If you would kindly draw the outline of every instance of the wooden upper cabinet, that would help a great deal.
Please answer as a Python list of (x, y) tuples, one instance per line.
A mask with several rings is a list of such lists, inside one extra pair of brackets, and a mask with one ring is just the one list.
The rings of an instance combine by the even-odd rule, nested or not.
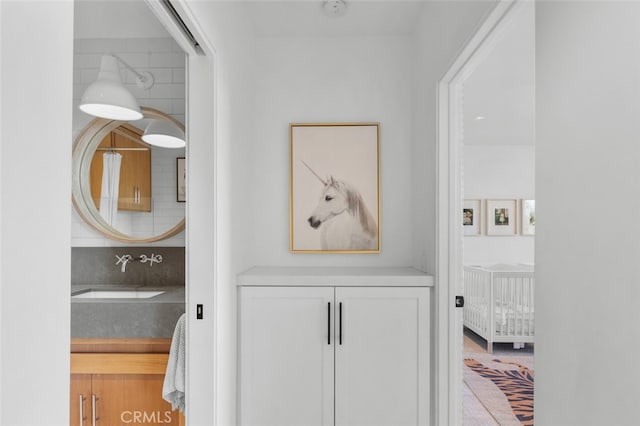
[(103, 153), (111, 151), (116, 152), (122, 155), (119, 185), (118, 210), (123, 211), (135, 211), (150, 212), (152, 203), (151, 192), (151, 147), (141, 140), (142, 131), (130, 125), (124, 124), (106, 135), (98, 147), (92, 160), (90, 172), (90, 180), (92, 197), (97, 208), (99, 209), (102, 184), (103, 168)]

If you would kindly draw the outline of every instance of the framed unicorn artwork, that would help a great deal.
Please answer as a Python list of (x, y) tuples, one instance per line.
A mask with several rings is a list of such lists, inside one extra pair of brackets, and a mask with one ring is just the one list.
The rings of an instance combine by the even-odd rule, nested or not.
[(354, 123), (332, 124), (290, 124), (290, 252), (295, 253), (380, 253), (380, 194), (379, 123)]

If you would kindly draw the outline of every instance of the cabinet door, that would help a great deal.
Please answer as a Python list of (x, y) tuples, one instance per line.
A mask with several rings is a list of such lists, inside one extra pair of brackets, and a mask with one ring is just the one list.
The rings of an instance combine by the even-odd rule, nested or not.
[(144, 424), (151, 425), (179, 425), (178, 411), (172, 411), (171, 405), (162, 399), (163, 375), (137, 374), (93, 374), (92, 379), (92, 390), (97, 399), (95, 415), (97, 420), (96, 425)]
[(103, 155), (106, 150), (113, 149), (122, 155), (119, 184), (118, 211), (151, 211), (152, 206), (151, 189), (151, 149), (141, 141), (139, 134), (121, 126), (115, 131), (111, 132), (104, 137), (92, 159), (90, 170), (90, 183), (92, 199), (99, 210), (102, 184), (103, 164)]
[(72, 374), (70, 378), (70, 426), (83, 426), (91, 424), (91, 396), (92, 392), (91, 385), (91, 374)]
[(342, 340), (336, 346), (336, 376), (335, 380), (336, 426), (410, 426), (425, 425), (429, 423), (429, 330), (430, 326), (429, 311), (429, 288), (336, 288), (336, 303), (341, 311), (338, 315), (338, 338)]
[(240, 320), (240, 425), (248, 426), (328, 426), (333, 424), (333, 402), (334, 348), (335, 342), (333, 288), (243, 287), (241, 291)]
[(126, 137), (120, 134), (115, 135), (116, 146), (124, 149), (120, 151), (122, 158), (120, 176), (118, 209), (124, 211), (151, 211), (151, 150), (140, 142), (135, 141), (132, 137)]

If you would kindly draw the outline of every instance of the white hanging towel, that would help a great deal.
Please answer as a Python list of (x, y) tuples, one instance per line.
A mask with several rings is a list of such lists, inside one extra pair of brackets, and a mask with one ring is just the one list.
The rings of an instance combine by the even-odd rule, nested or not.
[(182, 314), (178, 320), (175, 327), (171, 344), (169, 355), (163, 386), (163, 399), (170, 403), (173, 410), (178, 409), (184, 413), (185, 407), (185, 332), (186, 314)]
[(100, 214), (110, 226), (116, 227), (116, 221), (118, 208), (119, 188), (120, 171), (121, 165), (122, 155), (115, 152), (105, 152), (103, 155), (103, 168), (101, 192), (100, 203)]

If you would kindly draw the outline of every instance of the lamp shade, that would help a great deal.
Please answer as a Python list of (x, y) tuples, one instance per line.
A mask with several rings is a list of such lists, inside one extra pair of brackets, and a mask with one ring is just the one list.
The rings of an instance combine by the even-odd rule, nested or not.
[(119, 70), (117, 61), (115, 57), (111, 55), (104, 55), (102, 58), (100, 71), (97, 80), (86, 89), (81, 99), (79, 107), (81, 110), (93, 116), (116, 120), (128, 121), (141, 119), (143, 115), (135, 98), (123, 85), (120, 78)]
[(184, 132), (171, 122), (158, 120), (152, 120), (147, 126), (143, 135), (142, 140), (149, 144), (166, 148), (182, 148), (186, 145)]

